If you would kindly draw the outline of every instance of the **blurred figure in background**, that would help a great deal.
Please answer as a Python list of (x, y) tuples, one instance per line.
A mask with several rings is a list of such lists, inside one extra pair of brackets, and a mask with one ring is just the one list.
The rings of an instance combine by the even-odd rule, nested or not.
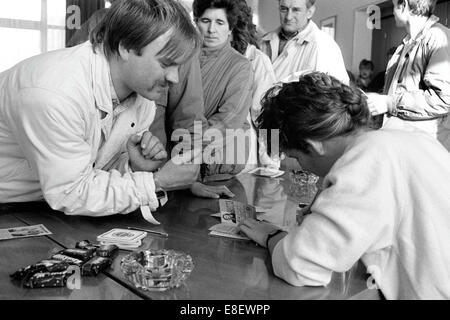
[[(375, 75), (369, 85), (366, 91), (366, 92), (381, 93), (383, 92), (385, 81), (386, 67), (385, 69)], [(388, 50), (387, 55), (387, 61), (389, 62), (394, 54), (397, 48), (393, 47)]]
[(232, 39), (231, 43), (232, 47), (245, 56), (251, 62), (253, 73), (252, 103), (249, 115), (248, 120), (251, 125), (251, 135), (250, 154), (247, 166), (244, 171), (248, 171), (256, 167), (259, 163), (264, 166), (279, 167), (279, 161), (270, 157), (267, 153), (265, 142), (261, 140), (258, 147), (258, 135), (256, 130), (257, 124), (257, 119), (261, 112), (261, 101), (266, 91), (272, 87), (276, 81), (275, 74), (270, 59), (263, 52), (259, 50), (256, 27), (253, 23), (253, 14), (251, 9), (247, 4), (245, 0), (235, 0), (238, 6), (239, 11), (237, 24), (232, 33)]
[(373, 115), (387, 114), (384, 126), (390, 126), (406, 130), (417, 129), (425, 131), (433, 137), (438, 139), (450, 151), (450, 120), (448, 115), (450, 110), (450, 30), (438, 22), (439, 18), (433, 15), (437, 0), (393, 0), (395, 20), (398, 26), (406, 29), (407, 35), (394, 54), (387, 67), (384, 95), (369, 93), (368, 105)]
[(369, 60), (364, 59), (360, 62), (359, 67), (359, 75), (356, 81), (357, 86), (364, 91), (367, 91), (369, 85), (372, 79), (373, 74), (375, 66), (374, 66), (373, 62)]

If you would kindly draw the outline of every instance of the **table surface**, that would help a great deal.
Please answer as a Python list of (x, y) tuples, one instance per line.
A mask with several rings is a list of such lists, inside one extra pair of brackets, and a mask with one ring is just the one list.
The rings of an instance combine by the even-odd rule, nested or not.
[[(42, 299), (63, 299), (78, 300), (82, 299), (91, 300), (113, 300), (111, 299), (132, 300), (141, 299), (141, 297), (133, 293), (128, 287), (124, 286), (105, 275), (101, 274), (96, 277), (83, 277), (81, 282), (82, 290), (71, 290), (67, 288), (48, 288), (30, 289), (23, 287), (19, 281), (11, 281), (9, 275), (23, 267), (33, 264), (50, 256), (60, 250), (65, 248), (59, 245), (46, 236), (25, 238), (0, 241), (0, 300)], [(24, 226), (27, 225), (11, 214), (4, 214), (0, 213), (0, 228), (4, 228)]]
[[(170, 194), (169, 202), (154, 214), (155, 218), (161, 222), (161, 226), (154, 226), (144, 220), (139, 211), (126, 215), (117, 215), (98, 218), (79, 216), (68, 216), (52, 210), (44, 204), (3, 205), (0, 214), (0, 229), (13, 226), (43, 224), (52, 232), (50, 236), (0, 241), (0, 299), (144, 299), (167, 300), (177, 299), (190, 300), (213, 300), (322, 299), (348, 299), (356, 296), (366, 289), (365, 270), (361, 263), (356, 264), (352, 269), (344, 274), (334, 274), (331, 283), (326, 287), (295, 287), (274, 276), (268, 251), (251, 241), (241, 240), (210, 236), (208, 229), (221, 221), (210, 215), (219, 212), (218, 200), (195, 198), (187, 192), (180, 191)], [(120, 261), (128, 252), (121, 250), (110, 269), (96, 277), (90, 278), (84, 277), (81, 290), (70, 290), (66, 288), (44, 289), (24, 289), (10, 280), (8, 275), (20, 268), (48, 257), (60, 248), (73, 248), (78, 240), (89, 240), (95, 243), (96, 236), (114, 228), (137, 227), (164, 231), (170, 234), (168, 238), (148, 234), (139, 250), (152, 249), (171, 249), (189, 254), (196, 266), (183, 286), (163, 292), (151, 292), (137, 289), (131, 284), (127, 282), (120, 269)], [(233, 200), (254, 205), (266, 209), (265, 220), (281, 225), (287, 226), (295, 223), (298, 203), (306, 200), (299, 198), (298, 186), (293, 184), (288, 174), (276, 179), (261, 178), (247, 174), (243, 174), (232, 180), (219, 183), (227, 185), (236, 196)]]

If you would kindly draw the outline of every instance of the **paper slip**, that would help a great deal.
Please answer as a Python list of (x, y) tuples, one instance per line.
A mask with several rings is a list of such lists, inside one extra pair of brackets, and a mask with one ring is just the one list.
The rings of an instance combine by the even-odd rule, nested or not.
[[(144, 219), (149, 222), (155, 225), (160, 225), (161, 223), (155, 219), (150, 210), (149, 206), (141, 206), (140, 209), (141, 209), (141, 213)], [(164, 206), (168, 201), (168, 197), (166, 192), (164, 191), (160, 191), (156, 193), (160, 207)]]
[(282, 176), (286, 172), (276, 169), (267, 168), (263, 167), (259, 167), (261, 168), (257, 168), (249, 172), (251, 174), (253, 174), (259, 176), (271, 178), (276, 178)]
[(236, 239), (245, 240), (249, 240), (249, 238), (244, 235), (240, 233), (240, 229), (237, 226), (228, 224), (221, 223), (214, 226), (209, 229), (210, 231), (209, 235), (225, 237)]
[[(260, 207), (256, 207), (255, 205), (254, 209), (255, 208), (257, 214), (261, 214), (266, 213), (268, 209), (267, 209)], [(222, 218), (222, 213), (218, 212), (220, 213), (215, 213), (210, 215), (211, 217), (218, 218)], [(257, 218), (258, 220), (258, 217)]]
[(0, 229), (0, 240), (4, 240), (20, 238), (31, 237), (41, 236), (53, 234), (43, 225), (41, 223), (40, 225), (26, 226), (20, 227), (16, 227), (4, 229)]
[(149, 207), (147, 206), (142, 206), (140, 207), (142, 215), (143, 216), (145, 220), (155, 225), (160, 225), (161, 223), (156, 220), (153, 216)]
[(256, 210), (254, 206), (248, 205), (239, 202), (223, 199), (219, 199), (219, 205), (221, 216), (221, 222), (235, 225), (240, 223), (244, 221), (249, 218), (256, 219)]

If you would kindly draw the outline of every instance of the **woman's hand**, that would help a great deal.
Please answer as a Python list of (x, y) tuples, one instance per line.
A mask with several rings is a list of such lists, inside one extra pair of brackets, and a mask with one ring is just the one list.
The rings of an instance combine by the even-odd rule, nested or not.
[(195, 182), (191, 187), (190, 189), (193, 195), (200, 197), (217, 199), (221, 196), (225, 196), (231, 198), (235, 196), (226, 186), (211, 186), (207, 185), (197, 182)]
[(268, 235), (277, 230), (281, 228), (266, 222), (258, 221), (254, 219), (247, 219), (239, 225), (240, 230), (251, 239), (263, 247), (266, 247)]

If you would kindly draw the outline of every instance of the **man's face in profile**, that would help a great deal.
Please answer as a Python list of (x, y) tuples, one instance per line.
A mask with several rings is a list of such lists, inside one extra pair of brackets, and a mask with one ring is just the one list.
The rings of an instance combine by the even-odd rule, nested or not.
[(122, 66), (124, 78), (124, 83), (127, 85), (131, 92), (135, 92), (147, 99), (152, 100), (156, 100), (160, 98), (162, 94), (166, 91), (169, 85), (178, 83), (178, 70), (180, 62), (171, 60), (159, 53), (165, 46), (169, 40), (172, 32), (168, 31), (147, 45), (138, 53), (134, 50), (130, 50)]

